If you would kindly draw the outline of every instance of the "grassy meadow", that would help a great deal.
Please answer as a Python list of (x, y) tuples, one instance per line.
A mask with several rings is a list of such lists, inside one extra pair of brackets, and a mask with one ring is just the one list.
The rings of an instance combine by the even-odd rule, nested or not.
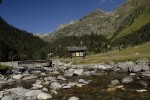
[[(141, 58), (148, 58), (150, 61), (150, 42), (147, 43), (133, 47), (130, 47), (125, 49), (119, 50), (115, 50), (108, 52), (96, 54), (88, 55), (85, 57), (85, 59), (77, 57), (72, 59), (72, 63), (75, 64), (93, 64), (105, 62), (105, 63), (109, 63), (111, 61), (116, 62), (114, 63), (128, 61), (128, 60), (133, 61), (135, 61)], [(64, 59), (63, 57), (62, 61), (66, 62), (66, 63), (71, 61), (71, 58), (66, 58)]]

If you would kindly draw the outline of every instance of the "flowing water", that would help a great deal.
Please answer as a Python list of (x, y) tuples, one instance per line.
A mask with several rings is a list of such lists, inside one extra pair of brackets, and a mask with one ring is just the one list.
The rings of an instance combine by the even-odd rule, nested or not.
[[(68, 80), (64, 81), (57, 81), (61, 84), (63, 83), (74, 82), (78, 82), (79, 79), (84, 79), (85, 81), (90, 80), (92, 81), (88, 84), (83, 86), (84, 87), (79, 87), (75, 86), (69, 89), (59, 89), (57, 90), (58, 94), (52, 94), (52, 100), (68, 100), (71, 96), (75, 96), (79, 98), (81, 99), (79, 100), (150, 100), (150, 87), (149, 85), (150, 81), (150, 77), (146, 77), (136, 76), (132, 77), (134, 78), (134, 82), (133, 82), (126, 84), (121, 83), (121, 81), (124, 77), (129, 76), (129, 73), (118, 73), (116, 74), (112, 73), (108, 73), (100, 76), (78, 76), (64, 77)], [(21, 80), (14, 83), (1, 86), (0, 90), (2, 90), (6, 88), (24, 87), (24, 88), (29, 89), (33, 86), (32, 85), (35, 81), (36, 80), (31, 80), (23, 81)], [(123, 88), (117, 89), (113, 91), (109, 92), (106, 90), (110, 87), (111, 83), (111, 80), (115, 80), (115, 79), (119, 80), (120, 84), (117, 85), (123, 85)], [(145, 89), (148, 91), (140, 93), (135, 90), (139, 90), (137, 89)], [(148, 83), (148, 86), (141, 85), (140, 82), (142, 80), (147, 83)], [(47, 88), (49, 88), (49, 92), (51, 95), (50, 89), (48, 84)]]

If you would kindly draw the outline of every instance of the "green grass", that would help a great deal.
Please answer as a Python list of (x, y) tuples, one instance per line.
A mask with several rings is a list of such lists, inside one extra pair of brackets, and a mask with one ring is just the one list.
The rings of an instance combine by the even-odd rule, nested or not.
[[(150, 42), (148, 43), (146, 43), (142, 45), (140, 45), (133, 47), (127, 48), (120, 51), (116, 50), (109, 52), (102, 53), (98, 54), (89, 55), (84, 58), (86, 59), (80, 58), (73, 58), (72, 60), (73, 64), (93, 64), (105, 62), (105, 63), (109, 63), (110, 61), (114, 61), (115, 63), (120, 62), (129, 61), (127, 60), (135, 61), (142, 58), (148, 58), (150, 61)], [(63, 59), (63, 61), (68, 62), (72, 61), (71, 60), (70, 58), (65, 58), (67, 59)], [(111, 54), (114, 55), (110, 57), (109, 55)]]
[(0, 64), (0, 70), (5, 70), (12, 69), (14, 67), (3, 65), (4, 64)]
[(134, 31), (135, 31), (141, 28), (141, 27), (149, 22), (150, 22), (150, 14), (146, 15), (143, 15), (137, 19), (136, 19), (132, 25), (128, 26), (127, 26), (114, 38), (119, 38), (131, 33)]

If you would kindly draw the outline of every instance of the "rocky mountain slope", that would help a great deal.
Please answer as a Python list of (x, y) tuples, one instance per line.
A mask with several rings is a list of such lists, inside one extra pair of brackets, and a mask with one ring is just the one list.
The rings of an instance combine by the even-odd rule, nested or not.
[(106, 12), (100, 9), (96, 9), (96, 10), (82, 17), (79, 21), (75, 21), (74, 23), (68, 24), (63, 24), (58, 27), (57, 30), (47, 36), (43, 37), (42, 38), (47, 41), (51, 41), (51, 40), (59, 38), (65, 36), (69, 36), (73, 35), (80, 36), (84, 34), (92, 34), (90, 33), (101, 34), (106, 36), (110, 39), (113, 40), (120, 37), (127, 35), (125, 34), (129, 34), (133, 31), (137, 30), (147, 23), (150, 22), (150, 0), (143, 0), (145, 1), (137, 0), (126, 0), (126, 2), (125, 2), (119, 6), (114, 10), (111, 12)]

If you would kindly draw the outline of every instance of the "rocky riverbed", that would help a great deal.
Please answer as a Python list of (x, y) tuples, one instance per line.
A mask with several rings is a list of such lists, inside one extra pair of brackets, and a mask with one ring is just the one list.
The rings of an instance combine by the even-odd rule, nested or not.
[(52, 67), (43, 67), (41, 71), (41, 69), (32, 70), (31, 68), (30, 70), (26, 69), (19, 69), (19, 70), (15, 68), (10, 75), (0, 75), (0, 96), (1, 100), (149, 100), (150, 98), (150, 72), (149, 68), (148, 59), (144, 58), (136, 61), (118, 62), (116, 65), (113, 61), (108, 64), (102, 63), (97, 64), (77, 65), (73, 65), (70, 63), (67, 64), (62, 62), (59, 62)]

